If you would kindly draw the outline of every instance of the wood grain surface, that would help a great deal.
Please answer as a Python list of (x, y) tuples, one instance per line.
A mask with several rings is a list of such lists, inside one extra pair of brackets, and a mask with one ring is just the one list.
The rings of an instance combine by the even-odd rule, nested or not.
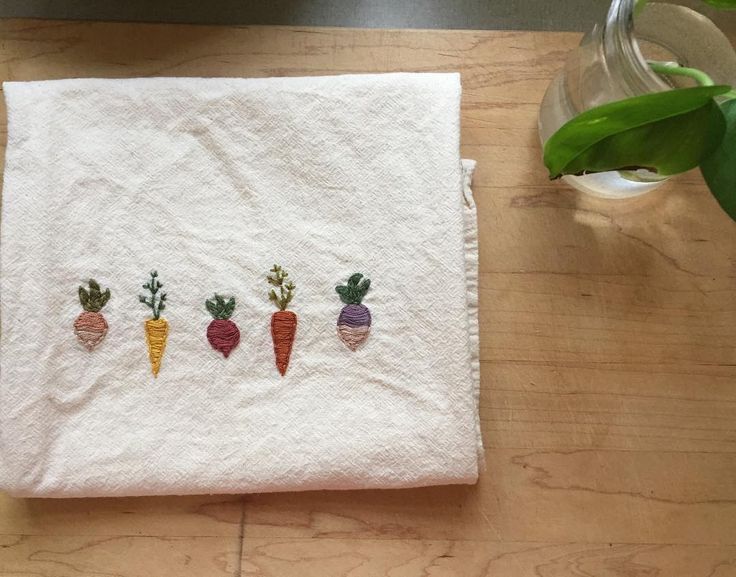
[(736, 225), (721, 212), (694, 171), (642, 198), (621, 203), (595, 200), (546, 179), (536, 133), (536, 111), (549, 80), (580, 37), (564, 33), (462, 32), (212, 27), (27, 21), (0, 22), (0, 78), (30, 80), (68, 77), (193, 76), (275, 76), (397, 71), (461, 71), (463, 76), (462, 154), (478, 161), (475, 191), (479, 211), (482, 384), (481, 417), (488, 466), (478, 485), (396, 491), (320, 492), (264, 495), (72, 500), (20, 500), (0, 496), (0, 576), (70, 576), (435, 577), (456, 576), (724, 577), (736, 575)]

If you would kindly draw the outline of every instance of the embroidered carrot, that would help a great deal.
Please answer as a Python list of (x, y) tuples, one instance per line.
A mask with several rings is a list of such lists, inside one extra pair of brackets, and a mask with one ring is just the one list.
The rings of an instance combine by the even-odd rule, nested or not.
[(233, 349), (239, 344), (240, 338), (240, 332), (237, 326), (233, 321), (229, 320), (233, 313), (236, 303), (233, 296), (226, 302), (222, 296), (215, 294), (213, 299), (205, 301), (206, 308), (214, 318), (210, 323), (207, 330), (207, 338), (213, 349), (222, 353), (226, 359)]
[(348, 280), (347, 285), (341, 285), (334, 287), (345, 305), (341, 311), (337, 323), (337, 333), (339, 337), (347, 347), (354, 351), (368, 338), (372, 321), (370, 310), (361, 303), (370, 287), (370, 280), (359, 273), (354, 273)]
[(268, 282), (279, 289), (278, 296), (275, 289), (270, 289), (269, 298), (280, 310), (272, 314), (271, 331), (273, 341), (276, 365), (281, 375), (285, 375), (288, 367), (297, 327), (297, 316), (294, 312), (285, 310), (293, 298), (295, 286), (292, 281), (285, 282), (289, 273), (285, 271), (279, 266), (275, 264), (267, 278)]
[(145, 331), (150, 361), (154, 377), (158, 376), (165, 348), (169, 329), (167, 320), (160, 317), (161, 312), (165, 309), (166, 293), (157, 294), (163, 285), (158, 279), (158, 275), (157, 271), (152, 271), (150, 281), (143, 285), (143, 288), (148, 290), (151, 294), (150, 298), (139, 294), (139, 301), (152, 309), (153, 318), (145, 321)]
[(84, 310), (77, 318), (74, 323), (74, 331), (80, 342), (91, 352), (106, 336), (108, 329), (108, 325), (104, 317), (99, 311), (103, 308), (110, 298), (111, 294), (109, 288), (101, 292), (100, 286), (93, 278), (88, 281), (89, 291), (80, 285), (78, 291), (80, 302)]

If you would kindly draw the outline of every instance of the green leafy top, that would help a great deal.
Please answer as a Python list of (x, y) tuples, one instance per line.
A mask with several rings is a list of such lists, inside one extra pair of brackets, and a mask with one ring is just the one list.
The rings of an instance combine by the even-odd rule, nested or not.
[(736, 98), (722, 103), (721, 108), (726, 119), (727, 127), (725, 136), (716, 150), (700, 164), (700, 168), (710, 190), (723, 209), (732, 219), (736, 221)]
[[(736, 9), (736, 0), (703, 0), (705, 3), (718, 9), (732, 10)], [(640, 13), (648, 3), (648, 0), (635, 0), (635, 13)]]
[(224, 320), (229, 319), (233, 314), (236, 302), (233, 296), (227, 302), (222, 296), (215, 294), (213, 299), (207, 300), (205, 302), (206, 308), (215, 319)]
[(366, 278), (365, 279), (361, 273), (354, 273), (348, 280), (347, 285), (339, 285), (335, 287), (336, 292), (340, 295), (341, 300), (346, 304), (360, 304), (368, 291), (371, 283), (370, 279)]
[(93, 279), (88, 280), (89, 290), (84, 289), (81, 285), (78, 290), (80, 302), (85, 311), (92, 312), (98, 312), (103, 308), (110, 298), (111, 294), (109, 288), (102, 292), (99, 284)]
[(609, 103), (586, 111), (567, 122), (544, 144), (544, 161), (553, 179), (566, 174), (577, 174), (635, 168), (647, 168), (664, 176), (692, 169), (721, 141), (725, 128), (725, 121), (713, 98), (731, 90), (728, 86), (702, 86), (647, 94)]
[[(712, 193), (726, 212), (736, 221), (736, 89), (729, 86), (714, 86), (713, 80), (703, 71), (672, 62), (648, 61), (649, 67), (657, 74), (689, 77), (701, 86), (647, 94), (610, 103), (590, 109), (573, 118), (556, 131), (544, 144), (544, 161), (552, 179), (565, 175), (579, 175), (598, 172), (644, 168), (664, 176), (673, 175), (699, 166)], [(736, 9), (736, 0), (704, 0), (708, 5), (723, 9)], [(635, 14), (641, 13), (649, 0), (635, 0)]]
[(722, 9), (731, 10), (736, 9), (736, 0), (704, 0), (704, 2), (708, 4), (717, 8)]
[(157, 295), (158, 291), (164, 286), (158, 279), (158, 275), (157, 271), (152, 271), (150, 274), (151, 278), (150, 281), (142, 286), (143, 288), (148, 290), (151, 294), (150, 299), (143, 295), (139, 295), (139, 301), (152, 309), (154, 320), (158, 320), (162, 311), (165, 309), (165, 302), (167, 297), (166, 293), (161, 293), (158, 297)]
[(282, 311), (286, 310), (293, 297), (295, 286), (292, 281), (285, 282), (289, 274), (280, 266), (275, 264), (270, 271), (271, 274), (267, 275), (267, 281), (272, 285), (279, 288), (279, 294), (272, 288), (269, 293), (269, 299)]

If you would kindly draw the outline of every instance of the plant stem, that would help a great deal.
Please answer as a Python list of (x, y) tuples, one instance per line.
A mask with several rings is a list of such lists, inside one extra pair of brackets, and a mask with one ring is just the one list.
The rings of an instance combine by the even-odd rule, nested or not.
[(691, 78), (700, 86), (713, 86), (714, 82), (705, 72), (693, 68), (683, 67), (676, 63), (672, 62), (648, 61), (648, 64), (653, 71), (659, 74), (677, 76), (683, 76)]

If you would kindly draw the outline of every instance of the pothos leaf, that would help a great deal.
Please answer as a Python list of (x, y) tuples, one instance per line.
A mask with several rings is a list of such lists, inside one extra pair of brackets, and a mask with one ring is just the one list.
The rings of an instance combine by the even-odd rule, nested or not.
[(544, 161), (553, 179), (563, 175), (636, 168), (646, 168), (663, 175), (672, 175), (693, 168), (717, 146), (723, 135), (726, 126), (723, 116), (713, 97), (730, 91), (727, 85), (678, 89), (643, 95), (606, 104), (586, 111), (566, 123), (546, 142), (544, 149)]
[(701, 171), (712, 193), (723, 209), (732, 219), (736, 220), (736, 98), (725, 102), (721, 107), (726, 120), (726, 133), (717, 149), (700, 164)]
[(714, 7), (721, 9), (736, 9), (736, 0), (704, 0), (704, 2)]

